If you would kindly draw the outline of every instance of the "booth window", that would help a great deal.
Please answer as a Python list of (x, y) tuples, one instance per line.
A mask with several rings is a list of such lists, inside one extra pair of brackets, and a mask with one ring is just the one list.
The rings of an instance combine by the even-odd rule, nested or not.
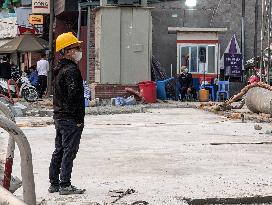
[(185, 66), (189, 68), (189, 72), (194, 73), (203, 73), (205, 67), (205, 72), (208, 73), (212, 73), (210, 74), (216, 73), (216, 46), (214, 45), (193, 45), (191, 46), (180, 46), (180, 67)]
[(216, 61), (215, 52), (215, 46), (208, 46), (208, 73), (214, 73), (216, 72), (215, 67), (215, 59)]
[(198, 62), (198, 57), (197, 52), (198, 54), (198, 50), (197, 46), (192, 46), (191, 48), (190, 63), (190, 72), (198, 72), (197, 66), (198, 64), (197, 60)]
[(190, 47), (188, 46), (184, 47), (181, 47), (180, 52), (181, 59), (180, 62), (180, 67), (184, 66), (189, 67), (190, 51)]

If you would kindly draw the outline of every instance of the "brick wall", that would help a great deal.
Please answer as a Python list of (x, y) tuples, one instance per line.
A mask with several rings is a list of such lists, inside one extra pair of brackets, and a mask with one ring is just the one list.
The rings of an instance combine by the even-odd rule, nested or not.
[(97, 98), (104, 99), (108, 99), (120, 96), (121, 97), (125, 95), (126, 93), (125, 88), (129, 87), (137, 91), (139, 91), (138, 85), (128, 85), (110, 84), (100, 84), (92, 83), (91, 86), (91, 98), (93, 99)]
[(83, 56), (82, 54), (82, 59), (79, 63), (79, 67), (83, 78), (85, 80), (87, 80), (87, 42), (86, 44), (87, 40), (87, 26), (81, 26), (80, 37), (80, 41), (83, 41), (82, 45), (81, 43), (82, 48)]

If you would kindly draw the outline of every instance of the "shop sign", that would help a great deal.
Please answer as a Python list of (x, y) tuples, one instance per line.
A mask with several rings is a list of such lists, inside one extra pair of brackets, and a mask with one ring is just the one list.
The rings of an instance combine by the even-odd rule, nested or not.
[(50, 0), (32, 0), (32, 13), (37, 14), (49, 14), (50, 12)]
[(43, 15), (29, 15), (29, 23), (33, 25), (42, 25), (43, 23)]
[(238, 77), (242, 76), (242, 54), (235, 54), (225, 53), (224, 56), (224, 65), (227, 77), (228, 76), (233, 76)]

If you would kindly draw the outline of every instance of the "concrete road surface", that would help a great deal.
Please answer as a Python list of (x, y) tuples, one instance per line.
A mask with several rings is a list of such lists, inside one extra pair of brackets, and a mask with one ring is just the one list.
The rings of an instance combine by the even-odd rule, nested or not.
[[(137, 192), (126, 196), (114, 204), (131, 204), (136, 201), (142, 200), (155, 205), (166, 205), (184, 204), (181, 198), (232, 197), (239, 197), (261, 195), (272, 195), (272, 153), (271, 144), (253, 144), (260, 142), (272, 142), (272, 135), (265, 134), (266, 130), (271, 130), (272, 128), (269, 124), (261, 124), (263, 129), (258, 131), (253, 128), (256, 123), (235, 121), (231, 121), (227, 119), (204, 111), (193, 109), (153, 109), (146, 113), (132, 114), (93, 116), (86, 116), (86, 123), (78, 155), (74, 164), (72, 183), (76, 186), (87, 189), (86, 194), (74, 196), (61, 196), (57, 194), (48, 194), (47, 189), (49, 185), (48, 178), (48, 169), (52, 152), (54, 148), (54, 137), (55, 133), (54, 126), (23, 128), (32, 148), (37, 198), (43, 204), (68, 204), (78, 205), (111, 203), (115, 198), (110, 197), (109, 191), (119, 189), (125, 190), (131, 188)], [(14, 174), (20, 176), (18, 153), (17, 149)], [(37, 119), (33, 118), (18, 118), (16, 122), (21, 123), (27, 121), (33, 121)], [(22, 188), (15, 193), (22, 197)], [(224, 143), (221, 145), (213, 145), (209, 143)], [(242, 143), (240, 144), (223, 144), (225, 143)], [(2, 134), (0, 140), (4, 140)]]

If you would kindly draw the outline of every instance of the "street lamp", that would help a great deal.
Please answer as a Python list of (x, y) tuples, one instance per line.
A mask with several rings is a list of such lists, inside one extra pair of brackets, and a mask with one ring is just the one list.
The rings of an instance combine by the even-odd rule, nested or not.
[(195, 7), (196, 5), (196, 0), (186, 0), (185, 5), (189, 7)]
[(197, 0), (186, 0), (185, 2), (185, 6), (189, 7), (189, 9), (184, 8), (183, 19), (183, 28), (185, 24), (185, 19), (186, 15), (185, 14), (186, 10), (196, 10), (192, 7), (196, 7)]

